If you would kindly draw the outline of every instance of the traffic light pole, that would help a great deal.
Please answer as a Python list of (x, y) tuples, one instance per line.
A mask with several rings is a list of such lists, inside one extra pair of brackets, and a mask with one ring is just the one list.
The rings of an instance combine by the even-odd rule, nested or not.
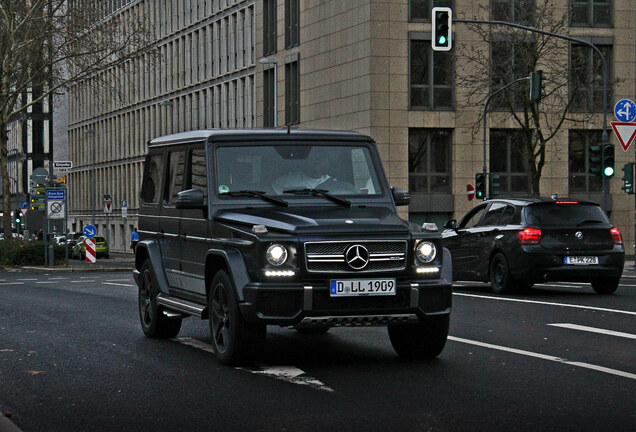
[[(530, 76), (527, 77), (519, 78), (513, 81), (489, 95), (484, 107), (483, 118), (483, 166), (482, 171), (485, 179), (488, 177), (487, 170), (487, 145), (486, 141), (487, 131), (487, 113), (489, 104), (492, 99), (493, 98), (501, 93), (505, 90), (518, 82), (526, 80), (530, 80)], [(484, 193), (484, 200), (488, 199)]]
[[(513, 23), (502, 21), (474, 20), (466, 19), (453, 19), (454, 22), (477, 24), (499, 25), (517, 28), (528, 31), (558, 38), (578, 43), (592, 48), (598, 55), (602, 61), (603, 69), (603, 119), (602, 146), (606, 146), (609, 142), (607, 127), (608, 88), (608, 68), (606, 60), (599, 48), (589, 41), (561, 34)], [(602, 208), (607, 213), (607, 179), (603, 176), (602, 181), (603, 197)], [(484, 160), (484, 167), (486, 166), (485, 158)], [(484, 150), (484, 159), (485, 157), (485, 148)], [(483, 172), (487, 171), (485, 167)]]

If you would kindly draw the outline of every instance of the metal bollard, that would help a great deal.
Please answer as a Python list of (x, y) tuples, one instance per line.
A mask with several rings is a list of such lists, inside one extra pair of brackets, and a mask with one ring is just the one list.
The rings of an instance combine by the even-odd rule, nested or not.
[(48, 246), (48, 263), (49, 267), (54, 267), (54, 248), (52, 244)]

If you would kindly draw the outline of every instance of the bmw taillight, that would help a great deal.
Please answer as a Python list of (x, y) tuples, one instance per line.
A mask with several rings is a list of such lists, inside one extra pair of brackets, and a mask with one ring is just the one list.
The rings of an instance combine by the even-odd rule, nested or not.
[(611, 234), (615, 245), (622, 245), (623, 243), (622, 236), (618, 228), (612, 228), (610, 231)]
[(518, 232), (519, 241), (523, 245), (534, 245), (539, 244), (541, 237), (541, 230), (534, 228), (526, 228)]

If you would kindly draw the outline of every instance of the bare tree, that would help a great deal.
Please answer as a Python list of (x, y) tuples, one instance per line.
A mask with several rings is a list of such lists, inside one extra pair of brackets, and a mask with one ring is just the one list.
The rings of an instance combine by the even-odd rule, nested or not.
[(103, 75), (98, 72), (133, 58), (149, 46), (153, 36), (147, 20), (132, 7), (125, 11), (114, 11), (110, 9), (113, 3), (100, 0), (0, 0), (0, 176), (2, 180), (2, 190), (3, 230), (6, 238), (11, 238), (10, 199), (10, 180), (8, 170), (8, 145), (7, 126), (17, 116), (26, 112), (29, 107), (40, 104), (52, 94), (74, 83), (99, 82), (86, 78)]
[[(546, 158), (546, 150), (564, 124), (584, 124), (590, 120), (592, 110), (603, 105), (598, 103), (597, 90), (602, 90), (602, 70), (599, 62), (594, 62), (591, 49), (574, 47), (571, 56), (569, 44), (561, 39), (512, 27), (470, 24), (469, 28), (477, 34), (479, 42), (472, 46), (458, 50), (458, 57), (462, 57), (464, 67), (457, 72), (457, 86), (468, 89), (465, 101), (470, 105), (482, 108), (490, 94), (517, 79), (528, 76), (534, 71), (544, 70), (544, 97), (538, 104), (529, 98), (529, 81), (522, 81), (491, 100), (490, 111), (497, 111), (506, 124), (512, 119), (520, 131), (516, 157), (523, 161), (530, 173), (531, 195), (540, 195), (540, 181)], [(567, 35), (569, 16), (558, 11), (552, 0), (531, 1), (518, 0), (509, 3), (510, 9), (493, 11), (494, 20), (512, 22), (554, 33)], [(474, 136), (480, 131), (484, 120), (481, 115), (474, 126)], [(591, 56), (592, 68), (586, 67)]]

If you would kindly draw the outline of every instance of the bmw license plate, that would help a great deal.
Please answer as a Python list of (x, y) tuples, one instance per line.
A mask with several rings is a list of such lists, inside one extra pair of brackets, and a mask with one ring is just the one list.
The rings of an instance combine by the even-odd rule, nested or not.
[(348, 280), (330, 280), (330, 296), (333, 297), (360, 296), (370, 296), (395, 295), (396, 291), (396, 283), (395, 279), (352, 279)]
[(598, 264), (598, 256), (564, 256), (564, 264), (585, 265), (589, 265)]

